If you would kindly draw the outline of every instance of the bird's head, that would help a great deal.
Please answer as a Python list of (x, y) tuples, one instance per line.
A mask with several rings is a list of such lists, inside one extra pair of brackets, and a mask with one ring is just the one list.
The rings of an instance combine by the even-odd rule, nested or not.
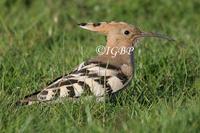
[(80, 23), (79, 26), (84, 29), (101, 33), (107, 36), (107, 45), (111, 47), (134, 47), (138, 39), (145, 37), (156, 37), (166, 39), (171, 41), (173, 39), (167, 36), (162, 35), (157, 33), (149, 32), (144, 32), (142, 31), (138, 28), (136, 26), (130, 25), (124, 22), (100, 22), (98, 23)]

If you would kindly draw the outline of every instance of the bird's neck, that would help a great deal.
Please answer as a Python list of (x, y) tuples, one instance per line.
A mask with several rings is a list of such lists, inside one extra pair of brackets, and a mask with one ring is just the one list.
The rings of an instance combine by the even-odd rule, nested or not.
[(105, 48), (105, 51), (106, 51), (102, 56), (107, 58), (111, 60), (114, 60), (120, 63), (121, 64), (126, 64), (132, 66), (134, 66), (134, 52), (133, 49), (134, 51), (133, 45), (128, 42), (124, 41), (120, 41), (115, 39), (108, 38)]
[(134, 53), (133, 49), (131, 52), (119, 53), (121, 52), (115, 52), (115, 50), (118, 50), (125, 47), (125, 48), (130, 48), (133, 46), (124, 47), (126, 46), (122, 45), (123, 46), (119, 47), (116, 45), (106, 45), (105, 47), (107, 51), (103, 54), (98, 56), (93, 60), (98, 61), (105, 63), (108, 63), (119, 67), (126, 66), (129, 70), (128, 69), (128, 74), (132, 75), (134, 71)]

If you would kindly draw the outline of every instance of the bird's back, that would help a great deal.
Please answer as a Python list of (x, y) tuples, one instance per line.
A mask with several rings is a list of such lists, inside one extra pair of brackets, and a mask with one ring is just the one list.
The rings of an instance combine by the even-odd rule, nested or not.
[(25, 99), (21, 100), (20, 103), (27, 104), (29, 105), (36, 102), (45, 102), (54, 100), (60, 98), (65, 97), (76, 98), (80, 97), (83, 94), (89, 95), (93, 95), (99, 98), (103, 97), (103, 96), (112, 94), (120, 90), (126, 86), (128, 84), (132, 77), (127, 75), (122, 71), (123, 67), (112, 64), (106, 63), (96, 60), (97, 61), (93, 60), (85, 62), (84, 62), (79, 65), (75, 70), (68, 74), (60, 77), (53, 81), (46, 87), (41, 91), (29, 96), (25, 97)]

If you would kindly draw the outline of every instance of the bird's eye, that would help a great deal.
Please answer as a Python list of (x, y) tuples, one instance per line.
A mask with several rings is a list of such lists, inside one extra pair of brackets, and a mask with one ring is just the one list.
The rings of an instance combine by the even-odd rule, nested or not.
[(124, 32), (125, 35), (129, 35), (130, 32), (127, 30), (125, 31)]

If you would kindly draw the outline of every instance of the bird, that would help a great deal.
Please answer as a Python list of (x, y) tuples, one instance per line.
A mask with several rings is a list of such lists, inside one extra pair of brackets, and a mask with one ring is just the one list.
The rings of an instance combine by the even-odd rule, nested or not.
[[(108, 96), (120, 91), (127, 87), (131, 82), (133, 78), (135, 66), (134, 65), (134, 49), (137, 43), (141, 38), (148, 37), (156, 37), (168, 40), (170, 41), (174, 41), (174, 39), (168, 36), (161, 34), (153, 32), (145, 32), (141, 30), (137, 27), (133, 25), (129, 24), (125, 22), (118, 22), (112, 21), (110, 22), (105, 22), (91, 23), (93, 22), (86, 23), (82, 23), (78, 24), (80, 28), (99, 33), (107, 37), (105, 47), (104, 47), (107, 51), (96, 56), (81, 63), (71, 72), (59, 77), (53, 81), (45, 87), (40, 90), (36, 92), (26, 96), (22, 99), (16, 102), (18, 106), (19, 105), (31, 105), (35, 103), (44, 103), (53, 101), (64, 98), (68, 99), (75, 99), (79, 98), (84, 94), (93, 95), (96, 99), (100, 99), (106, 96)], [(119, 52), (120, 49), (124, 50), (129, 50), (129, 52), (126, 51), (122, 53)], [(118, 50), (113, 57), (113, 49)]]

